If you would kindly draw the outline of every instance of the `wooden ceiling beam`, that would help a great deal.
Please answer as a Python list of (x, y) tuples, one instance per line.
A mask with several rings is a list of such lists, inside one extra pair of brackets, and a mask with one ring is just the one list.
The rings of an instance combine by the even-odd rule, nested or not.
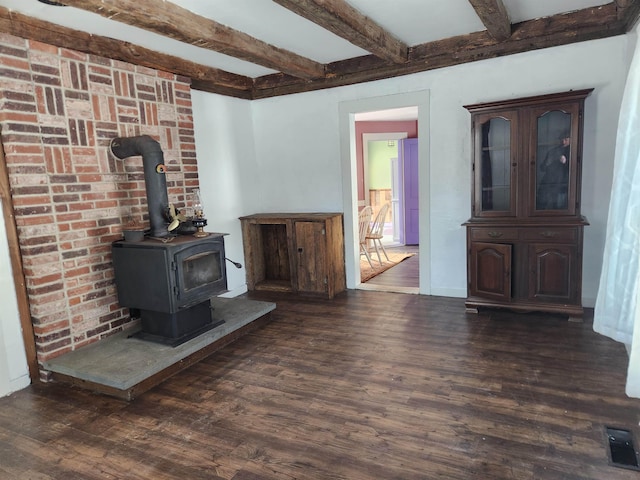
[(199, 15), (168, 1), (158, 0), (61, 0), (66, 5), (98, 14), (106, 18), (120, 22), (165, 36), (182, 42), (221, 53), (307, 80), (324, 77), (324, 65), (286, 50), (273, 46), (251, 36)]
[(613, 3), (549, 17), (514, 24), (512, 37), (500, 43), (486, 31), (446, 39), (415, 46), (410, 49), (408, 61), (400, 66), (370, 55), (335, 62), (326, 66), (326, 77), (312, 81), (304, 81), (297, 77), (281, 73), (261, 77), (254, 79), (187, 61), (114, 39), (92, 35), (37, 19), (0, 7), (0, 31), (20, 37), (90, 54), (106, 57), (169, 72), (191, 78), (193, 89), (246, 99), (263, 98), (348, 85), (426, 71), (486, 59), (550, 47), (624, 34), (637, 22), (640, 0), (631, 0), (624, 15), (620, 16), (618, 5)]
[(278, 4), (305, 18), (340, 37), (380, 58), (397, 64), (401, 64), (407, 61), (409, 46), (398, 39), (388, 31), (368, 17), (364, 15), (343, 0), (273, 0)]
[(105, 56), (109, 58), (168, 72), (187, 77), (202, 86), (204, 90), (240, 98), (250, 98), (253, 79), (214, 68), (197, 64), (178, 57), (167, 55), (125, 42), (105, 37), (97, 36), (44, 21), (0, 7), (0, 31), (19, 37), (28, 39), (97, 56)]
[(487, 29), (490, 35), (495, 39), (499, 41), (506, 41), (511, 35), (511, 23), (509, 16), (502, 0), (468, 0)]
[(417, 73), (460, 64), (535, 50), (624, 34), (625, 26), (617, 17), (616, 7), (612, 4), (588, 8), (568, 13), (526, 21), (513, 25), (513, 34), (507, 41), (498, 42), (485, 31), (450, 38), (411, 47), (409, 61), (401, 66), (388, 64), (371, 55), (337, 62), (327, 65), (327, 77), (322, 80), (303, 84), (297, 79), (284, 75), (268, 75), (256, 79), (252, 98), (263, 98), (348, 85)]
[(618, 18), (623, 21), (626, 26), (627, 31), (634, 27), (637, 22), (640, 15), (640, 0), (615, 0), (614, 3), (616, 5), (618, 13)]

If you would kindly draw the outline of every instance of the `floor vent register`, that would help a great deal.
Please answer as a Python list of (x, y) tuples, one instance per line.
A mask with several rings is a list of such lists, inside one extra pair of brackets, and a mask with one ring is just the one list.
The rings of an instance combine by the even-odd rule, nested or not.
[(609, 457), (611, 465), (613, 466), (635, 470), (640, 470), (638, 460), (638, 454), (635, 449), (632, 432), (621, 428), (606, 427), (606, 433), (608, 441), (609, 451)]

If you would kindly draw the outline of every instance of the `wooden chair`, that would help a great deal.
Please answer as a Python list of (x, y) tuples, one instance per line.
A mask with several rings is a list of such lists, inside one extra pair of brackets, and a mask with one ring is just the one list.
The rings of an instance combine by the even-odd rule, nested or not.
[(389, 258), (385, 249), (381, 241), (384, 234), (385, 219), (390, 208), (389, 203), (385, 203), (380, 209), (374, 220), (369, 232), (365, 238), (365, 243), (372, 241), (374, 247), (380, 264), (382, 264), (382, 262), (379, 249), (381, 249), (387, 261), (389, 261)]
[(373, 267), (367, 246), (367, 236), (369, 233), (372, 215), (372, 210), (370, 206), (365, 206), (359, 213), (359, 235), (360, 255), (364, 254), (371, 267)]

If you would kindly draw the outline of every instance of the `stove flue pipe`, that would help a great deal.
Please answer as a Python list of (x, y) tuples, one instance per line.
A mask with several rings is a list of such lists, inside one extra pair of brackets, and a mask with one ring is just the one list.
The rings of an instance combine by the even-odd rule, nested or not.
[(133, 156), (142, 156), (143, 161), (145, 184), (151, 231), (151, 237), (164, 237), (169, 235), (165, 214), (169, 208), (165, 174), (166, 169), (164, 163), (163, 152), (158, 142), (148, 135), (142, 135), (133, 137), (118, 137), (111, 140), (110, 147), (111, 151), (117, 158), (122, 159)]

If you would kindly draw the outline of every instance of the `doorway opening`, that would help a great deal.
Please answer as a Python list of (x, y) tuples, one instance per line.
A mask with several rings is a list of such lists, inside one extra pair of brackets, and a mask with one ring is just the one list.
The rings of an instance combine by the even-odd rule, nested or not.
[[(389, 213), (386, 220), (387, 225), (384, 231), (383, 245), (399, 245), (403, 240), (403, 222), (401, 198), (401, 187), (403, 176), (401, 169), (402, 164), (399, 160), (399, 142), (407, 138), (410, 132), (362, 133), (363, 157), (363, 177), (364, 199), (359, 200), (359, 204), (370, 205), (375, 215), (384, 204), (389, 204)], [(378, 115), (390, 115), (386, 112), (374, 112)], [(358, 114), (355, 119), (358, 121)]]
[[(340, 103), (341, 153), (342, 151), (345, 236), (345, 251), (347, 287), (424, 294), (430, 294), (429, 202), (428, 189), (429, 180), (428, 143), (429, 99), (428, 90), (411, 93), (385, 96)], [(413, 246), (411, 253), (416, 253), (414, 273), (419, 280), (410, 287), (403, 285), (375, 285), (374, 281), (362, 283), (360, 273), (360, 250), (358, 213), (364, 206), (370, 206), (378, 192), (370, 177), (364, 174), (365, 166), (363, 151), (365, 143), (368, 150), (371, 142), (400, 143), (410, 136), (420, 138), (420, 148), (416, 154), (415, 172), (410, 175), (416, 205), (411, 214), (416, 216), (416, 234), (419, 239)], [(407, 176), (401, 167), (401, 152), (391, 159), (387, 159), (387, 172), (390, 177), (386, 201), (391, 205), (389, 218), (394, 217), (385, 230), (384, 241), (391, 249), (395, 245), (401, 245), (404, 250), (408, 242), (400, 238), (405, 219), (400, 218), (408, 213), (400, 202), (397, 187), (403, 177)], [(386, 131), (383, 122), (413, 120), (414, 130), (411, 135), (406, 130)], [(360, 122), (380, 123), (378, 130), (374, 128), (366, 133), (377, 135), (364, 141)], [(403, 274), (401, 279), (405, 280), (407, 275)], [(375, 253), (373, 259), (378, 260)]]
[[(357, 132), (377, 127), (386, 126), (406, 131), (383, 133), (362, 133), (364, 198), (359, 200), (372, 209), (374, 221), (371, 228), (377, 233), (370, 239), (366, 239), (361, 249), (366, 253), (360, 257), (360, 289), (379, 290), (407, 293), (419, 293), (419, 286), (418, 177), (417, 146), (417, 108), (405, 109), (406, 113), (401, 121), (381, 120), (398, 114), (391, 110), (375, 112), (375, 118), (382, 119), (373, 122), (369, 120), (365, 126), (358, 123), (360, 116), (356, 114)], [(373, 112), (366, 117), (373, 117)]]

